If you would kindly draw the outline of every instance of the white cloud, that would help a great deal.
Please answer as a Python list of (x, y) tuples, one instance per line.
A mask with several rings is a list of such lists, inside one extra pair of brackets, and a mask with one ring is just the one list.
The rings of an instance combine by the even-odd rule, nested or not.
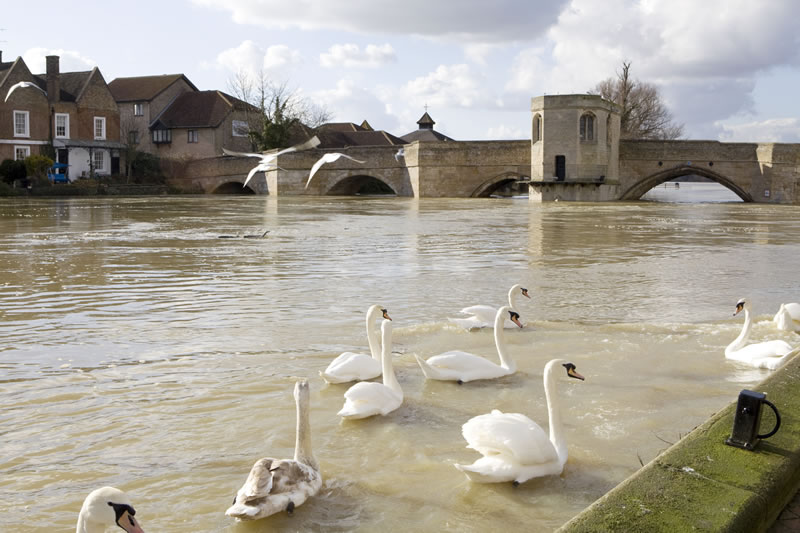
[(719, 140), (729, 142), (742, 142), (746, 141), (794, 143), (800, 142), (800, 118), (779, 118), (739, 124), (726, 124), (719, 122), (715, 124), (721, 129)]
[(320, 54), (320, 62), (323, 67), (330, 68), (346, 67), (349, 68), (359, 67), (366, 68), (376, 68), (389, 63), (396, 61), (396, 55), (392, 46), (389, 43), (381, 45), (368, 44), (362, 53), (358, 45), (354, 44), (338, 44), (331, 46), (328, 52)]
[(283, 0), (194, 0), (194, 4), (230, 11), (235, 22), (241, 24), (253, 24), (273, 28), (328, 29), (368, 34), (408, 34), (468, 43), (485, 42), (506, 42), (529, 39), (541, 33), (554, 22), (568, 0), (497, 0), (493, 2), (482, 0), (462, 0), (455, 2), (420, 0), (397, 2), (386, 0), (349, 0), (345, 2), (332, 2), (328, 0), (296, 0), (290, 3)]
[(491, 97), (487, 81), (483, 76), (478, 74), (467, 64), (440, 65), (435, 71), (407, 82), (401, 90), (401, 97), (411, 106), (429, 104), (439, 107), (460, 107), (464, 108), (491, 107), (496, 106), (496, 99)]
[(364, 120), (368, 120), (373, 128), (377, 130), (381, 129), (391, 132), (398, 127), (397, 117), (393, 115), (382, 100), (372, 92), (362, 87), (357, 86), (352, 79), (340, 79), (334, 89), (315, 91), (309, 95), (314, 101), (322, 104), (334, 114), (331, 121), (360, 123)]
[(264, 49), (252, 40), (246, 40), (236, 47), (225, 50), (217, 55), (217, 65), (232, 72), (244, 72), (254, 76), (263, 70), (273, 75), (284, 74), (293, 66), (300, 63), (302, 59), (301, 54), (285, 45), (274, 45)]
[(504, 125), (498, 125), (500, 126), (489, 127), (486, 133), (486, 138), (490, 140), (526, 139), (530, 139), (531, 131), (526, 131), (521, 128)]
[(61, 49), (48, 49), (40, 47), (36, 47), (28, 50), (22, 54), (23, 59), (31, 72), (35, 74), (45, 73), (46, 69), (46, 56), (53, 55), (60, 57), (59, 64), (59, 70), (62, 72), (76, 72), (90, 70), (98, 64), (95, 61), (89, 58), (82, 56), (79, 52)]

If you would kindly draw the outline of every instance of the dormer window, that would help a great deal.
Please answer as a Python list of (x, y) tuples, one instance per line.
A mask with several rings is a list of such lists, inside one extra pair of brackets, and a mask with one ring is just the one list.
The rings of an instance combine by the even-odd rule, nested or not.
[(153, 137), (153, 143), (158, 144), (164, 144), (171, 143), (171, 130), (167, 129), (154, 129), (152, 133)]

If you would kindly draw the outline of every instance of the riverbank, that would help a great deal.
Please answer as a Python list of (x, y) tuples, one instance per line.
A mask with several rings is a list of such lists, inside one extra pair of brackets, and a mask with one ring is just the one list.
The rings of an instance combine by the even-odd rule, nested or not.
[[(559, 529), (559, 533), (626, 531), (668, 532), (697, 530), (706, 531), (756, 532), (765, 530), (775, 523), (781, 512), (790, 504), (800, 485), (800, 392), (797, 386), (800, 375), (800, 356), (795, 358), (751, 389), (767, 393), (767, 398), (780, 410), (782, 421), (779, 431), (768, 440), (762, 440), (753, 452), (726, 445), (724, 440), (730, 436), (736, 407), (736, 400), (605, 495)], [(763, 433), (774, 425), (774, 417), (765, 406), (761, 426)]]

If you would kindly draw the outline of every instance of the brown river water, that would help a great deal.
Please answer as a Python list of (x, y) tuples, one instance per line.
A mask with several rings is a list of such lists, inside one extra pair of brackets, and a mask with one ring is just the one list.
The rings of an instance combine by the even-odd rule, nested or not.
[[(799, 345), (800, 335), (775, 330), (770, 319), (782, 302), (800, 301), (800, 207), (726, 203), (529, 203), (523, 199), (201, 197), (0, 199), (0, 531), (7, 532), (73, 531), (82, 500), (94, 488), (111, 484), (130, 493), (146, 532), (384, 531), (552, 531), (768, 374), (724, 360), (723, 349), (737, 336), (744, 320), (732, 316), (737, 299), (750, 296), (756, 315), (753, 340), (781, 339)], [(570, 455), (563, 474), (529, 481), (521, 486), (472, 484), (452, 464), (472, 462), (479, 454), (467, 448), (459, 428), (471, 417), (495, 409), (524, 413), (547, 428), (541, 369), (556, 356), (573, 362), (587, 381), (561, 380), (559, 390)], [(298, 378), (310, 379), (312, 442), (325, 481), (319, 494), (294, 512), (249, 523), (236, 523), (223, 514), (256, 458), (293, 455), (295, 415), (292, 387)], [(326, 385), (317, 374), (341, 351), (367, 349), (363, 315), (374, 302), (385, 306), (394, 320), (394, 365), (406, 399), (401, 407), (386, 417), (347, 422), (337, 417), (347, 385)], [(458, 348), (497, 359), (491, 330), (465, 331), (447, 321), (465, 306), (482, 303), (500, 306), (512, 284), (524, 284), (533, 298), (518, 305), (525, 329), (507, 331), (508, 350), (520, 366), (516, 375), (470, 383), (426, 382), (414, 359)]]

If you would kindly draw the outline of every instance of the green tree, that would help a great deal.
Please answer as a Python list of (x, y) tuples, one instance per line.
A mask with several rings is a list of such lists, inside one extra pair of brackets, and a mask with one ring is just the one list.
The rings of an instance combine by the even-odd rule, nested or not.
[(662, 140), (677, 139), (683, 135), (683, 125), (674, 122), (671, 113), (663, 102), (660, 94), (655, 85), (632, 78), (630, 74), (631, 62), (623, 62), (621, 71), (617, 73), (616, 78), (610, 77), (598, 83), (588, 94), (596, 94), (619, 105), (621, 109), (621, 139), (658, 139)]
[(54, 163), (52, 159), (44, 155), (32, 155), (24, 158), (24, 164), (27, 172), (27, 176), (33, 180), (35, 185), (40, 186), (45, 185), (49, 185), (49, 181), (47, 178), (47, 171)]

